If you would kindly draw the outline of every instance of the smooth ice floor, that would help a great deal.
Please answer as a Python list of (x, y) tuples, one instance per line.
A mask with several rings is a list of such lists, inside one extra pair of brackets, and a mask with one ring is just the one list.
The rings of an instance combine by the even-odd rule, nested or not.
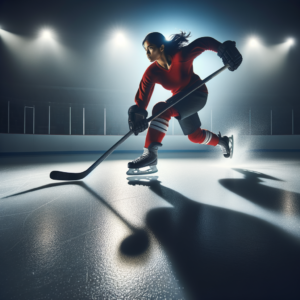
[(85, 179), (77, 182), (66, 182), (52, 181), (48, 174), (53, 170), (77, 172), (85, 169), (100, 155), (68, 155), (10, 156), (0, 157), (1, 172), (0, 209), (0, 299), (80, 299), (273, 299), (300, 299), (300, 190), (299, 177), (300, 153), (294, 152), (276, 153), (242, 153), (231, 160), (223, 158), (219, 152), (204, 152), (194, 153), (159, 153), (158, 173), (138, 178), (126, 176), (127, 162), (137, 157), (137, 153), (113, 154)]

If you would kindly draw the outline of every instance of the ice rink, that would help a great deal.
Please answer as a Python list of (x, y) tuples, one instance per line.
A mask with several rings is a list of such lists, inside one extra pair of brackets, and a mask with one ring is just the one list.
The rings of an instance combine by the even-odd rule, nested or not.
[(300, 152), (252, 152), (236, 154), (232, 160), (223, 158), (220, 152), (159, 152), (158, 172), (149, 176), (126, 176), (127, 162), (137, 157), (140, 153), (115, 153), (103, 162), (85, 180), (74, 182), (52, 181), (48, 174), (53, 170), (76, 172), (83, 171), (102, 154), (42, 155), (17, 155), (0, 157), (0, 175), (1, 179), (0, 200), (0, 299), (82, 299), (293, 299), (299, 299), (300, 259), (300, 187), (299, 180)]

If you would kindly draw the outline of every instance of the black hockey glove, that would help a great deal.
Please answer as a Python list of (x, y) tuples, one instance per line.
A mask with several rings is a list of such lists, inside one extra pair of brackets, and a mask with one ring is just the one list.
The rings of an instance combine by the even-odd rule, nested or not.
[(142, 132), (148, 128), (148, 123), (146, 120), (148, 113), (147, 111), (143, 109), (138, 107), (137, 105), (134, 105), (130, 107), (128, 111), (128, 119), (129, 129), (134, 132), (135, 135), (137, 135), (141, 132)]
[(242, 56), (236, 47), (236, 43), (233, 41), (226, 41), (218, 47), (218, 55), (222, 60), (225, 66), (227, 63), (229, 66), (228, 70), (232, 71), (236, 70), (242, 62)]

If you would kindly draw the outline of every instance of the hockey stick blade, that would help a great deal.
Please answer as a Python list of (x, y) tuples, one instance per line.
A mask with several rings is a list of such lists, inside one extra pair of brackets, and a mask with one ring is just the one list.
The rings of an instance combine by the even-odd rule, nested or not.
[(87, 174), (84, 173), (86, 172), (76, 173), (72, 173), (57, 171), (52, 171), (50, 174), (50, 178), (54, 180), (68, 180), (66, 181), (78, 180), (83, 179)]

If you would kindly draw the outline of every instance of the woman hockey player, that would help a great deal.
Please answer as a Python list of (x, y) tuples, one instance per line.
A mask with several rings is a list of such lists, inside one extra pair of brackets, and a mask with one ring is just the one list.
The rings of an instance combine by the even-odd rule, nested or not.
[[(235, 71), (242, 62), (242, 58), (233, 41), (228, 41), (221, 43), (210, 37), (203, 37), (197, 39), (186, 46), (184, 46), (188, 41), (189, 36), (183, 32), (173, 35), (171, 40), (167, 41), (161, 33), (153, 32), (147, 35), (142, 43), (148, 58), (152, 64), (146, 69), (139, 86), (135, 99), (136, 104), (130, 107), (128, 113), (129, 117), (128, 119), (129, 127), (136, 135), (149, 127), (146, 118), (148, 114), (146, 110), (153, 92), (155, 84), (160, 84), (174, 95), (187, 88), (196, 82), (201, 80), (200, 77), (193, 72), (193, 60), (206, 50), (211, 50), (217, 53), (222, 59), (224, 64), (229, 65), (229, 70)], [(201, 129), (201, 123), (197, 112), (205, 106), (208, 94), (207, 88), (204, 84), (203, 86), (169, 109), (151, 122), (146, 137), (144, 148), (144, 153), (138, 158), (128, 163), (129, 170), (127, 174), (132, 175), (147, 174), (157, 172), (157, 155), (158, 147), (162, 146), (161, 142), (166, 134), (171, 117), (175, 117), (178, 120), (183, 132), (191, 142), (213, 146), (219, 145), (225, 158), (232, 157), (232, 151), (233, 137), (217, 135), (205, 129)], [(168, 102), (159, 102), (153, 108), (153, 114), (163, 110), (166, 106)], [(139, 170), (144, 167), (149, 167), (145, 170)]]

